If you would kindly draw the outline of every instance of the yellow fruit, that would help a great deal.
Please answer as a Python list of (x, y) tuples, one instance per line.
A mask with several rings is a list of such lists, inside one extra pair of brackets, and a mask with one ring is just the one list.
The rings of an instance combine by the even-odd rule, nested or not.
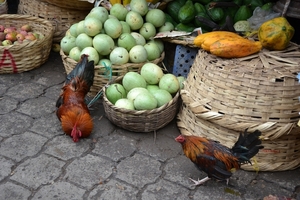
[(263, 23), (260, 27), (258, 31), (258, 37), (263, 47), (270, 50), (282, 50), (286, 48), (289, 44), (293, 36), (295, 31), (294, 29), (284, 17), (278, 17), (273, 19), (272, 19)]

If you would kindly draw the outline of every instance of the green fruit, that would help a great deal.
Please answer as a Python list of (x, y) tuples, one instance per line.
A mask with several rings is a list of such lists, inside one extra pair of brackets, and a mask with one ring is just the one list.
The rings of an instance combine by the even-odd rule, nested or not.
[(149, 42), (144, 45), (144, 46), (147, 52), (147, 60), (152, 61), (160, 57), (160, 50), (159, 48), (155, 43), (151, 42), (151, 43)]
[(168, 91), (161, 89), (159, 89), (157, 90), (152, 93), (155, 98), (157, 101), (157, 107), (160, 107), (164, 105), (172, 100), (172, 96)]
[(158, 84), (160, 80), (164, 74), (161, 68), (157, 65), (153, 63), (147, 63), (142, 66), (140, 74), (141, 74), (148, 84)]
[(97, 34), (93, 39), (93, 47), (97, 50), (100, 55), (105, 55), (103, 56), (110, 54), (110, 53), (113, 49), (115, 44), (114, 45), (114, 41), (109, 35), (103, 34)]
[(179, 23), (175, 28), (175, 30), (180, 31), (191, 32), (196, 28), (195, 25), (190, 23), (188, 24)]
[(225, 18), (224, 10), (223, 9), (219, 7), (215, 7), (211, 8), (208, 3), (205, 7), (208, 15), (214, 22), (218, 22)]
[(126, 14), (126, 19), (125, 19), (126, 21), (129, 25), (132, 31), (133, 30), (137, 30), (141, 28), (144, 23), (144, 21), (141, 15), (137, 12), (133, 11), (129, 11), (127, 15)]
[(172, 23), (174, 27), (178, 24), (177, 23), (169, 14), (165, 13), (166, 22), (168, 22)]
[(127, 96), (125, 89), (122, 85), (118, 83), (114, 83), (114, 84), (109, 85), (105, 92), (107, 99), (113, 104), (115, 104), (119, 99), (124, 98)]
[(117, 47), (113, 49), (109, 55), (109, 59), (110, 59), (113, 65), (121, 65), (127, 63), (129, 60), (129, 54), (127, 50), (125, 48), (121, 47)]
[(175, 75), (168, 73), (170, 74), (166, 74), (160, 79), (159, 84), (159, 88), (162, 89), (167, 90), (170, 94), (174, 94), (180, 89), (180, 85), (179, 81)]
[(152, 9), (150, 10), (149, 10), (145, 17), (145, 21), (150, 23), (154, 25), (157, 28), (161, 27), (165, 22), (166, 20), (165, 15), (163, 11), (159, 9)]
[(148, 11), (148, 4), (146, 0), (131, 0), (130, 5), (131, 10), (136, 12), (140, 14), (142, 16), (146, 15), (146, 14)]
[(118, 37), (117, 43), (119, 47), (123, 47), (128, 51), (130, 51), (132, 47), (134, 47), (136, 44), (136, 42), (133, 36), (129, 33), (122, 33), (119, 38)]
[(124, 76), (122, 80), (122, 84), (126, 91), (129, 91), (134, 88), (139, 87), (146, 88), (146, 84), (147, 85), (145, 80), (139, 73), (135, 72), (127, 72)]
[(252, 12), (249, 6), (244, 5), (240, 7), (237, 11), (235, 15), (233, 20), (235, 24), (238, 21), (245, 20), (249, 19), (252, 15)]
[(110, 18), (108, 19), (104, 22), (104, 27), (105, 33), (111, 37), (111, 38), (115, 39), (119, 37), (122, 33), (122, 25), (118, 19)]
[(147, 61), (147, 52), (143, 45), (135, 45), (134, 48), (133, 46), (129, 52), (129, 58), (130, 62), (135, 63), (142, 63)]
[(166, 7), (167, 12), (172, 18), (173, 19), (178, 23), (179, 23), (178, 15), (179, 11), (182, 6), (179, 2), (175, 1), (172, 1), (167, 4), (167, 9)]
[(135, 99), (133, 103), (136, 110), (151, 110), (157, 107), (157, 101), (155, 97), (149, 92), (146, 90), (147, 92), (139, 94)]
[(140, 34), (147, 40), (148, 40), (155, 36), (156, 34), (156, 29), (154, 25), (151, 23), (147, 22), (143, 24), (139, 31)]
[(130, 110), (135, 110), (134, 106), (133, 101), (130, 100), (125, 98), (124, 98), (117, 100), (115, 104), (116, 107)]
[(188, 0), (185, 4), (185, 5), (181, 7), (178, 14), (178, 18), (179, 22), (184, 23), (188, 23), (192, 21), (195, 17), (196, 11), (194, 7), (193, 2), (190, 0)]
[(115, 16), (118, 20), (123, 21), (124, 21), (128, 12), (128, 11), (125, 6), (119, 3), (117, 3), (113, 5), (110, 10), (110, 15)]

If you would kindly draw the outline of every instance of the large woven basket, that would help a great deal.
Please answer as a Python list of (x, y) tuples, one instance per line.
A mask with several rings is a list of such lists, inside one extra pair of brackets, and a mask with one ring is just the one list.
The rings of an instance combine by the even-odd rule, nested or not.
[(0, 53), (1, 57), (0, 66), (0, 74), (17, 73), (28, 71), (41, 66), (42, 64), (46, 62), (49, 56), (52, 44), (53, 31), (53, 27), (51, 23), (47, 20), (42, 19), (35, 17), (27, 15), (3, 14), (0, 18), (0, 23), (6, 27), (12, 26), (16, 27), (20, 27), (25, 24), (29, 24), (35, 32), (36, 31), (41, 33), (45, 36), (43, 38), (30, 42), (25, 42), (21, 44), (16, 44), (8, 46), (0, 46)]
[[(104, 66), (99, 65), (95, 65), (95, 73), (94, 82), (92, 86), (88, 95), (90, 96), (94, 96), (110, 81), (110, 77), (108, 76), (107, 71)], [(126, 73), (130, 71), (139, 72), (141, 68), (145, 63), (126, 63), (128, 64), (118, 65), (113, 65), (111, 66), (113, 77), (112, 75), (111, 79), (115, 79), (118, 76), (122, 76), (126, 74)], [(71, 72), (73, 70), (77, 63), (76, 61), (64, 54), (64, 53), (61, 49), (60, 53), (64, 66), (65, 70), (67, 74)], [(164, 51), (160, 58), (156, 59), (152, 61), (151, 62), (155, 64), (160, 64), (163, 60), (165, 55)]]
[[(66, 32), (70, 27), (71, 25), (80, 21), (84, 19), (85, 17), (89, 12), (89, 11), (74, 10), (58, 7), (41, 0), (34, 0), (30, 1), (26, 0), (20, 0), (18, 8), (18, 14), (25, 14), (37, 17), (51, 21), (53, 26), (55, 30), (53, 37), (53, 41), (56, 42), (60, 42), (60, 40), (64, 37)], [(65, 1), (60, 1), (63, 2)]]
[(49, 3), (50, 4), (54, 5), (58, 7), (74, 10), (82, 10), (86, 11), (87, 10), (91, 10), (94, 6), (93, 4), (88, 2), (89, 1), (77, 0), (45, 0), (44, 1)]
[[(296, 125), (299, 120), (300, 103), (298, 99), (300, 95), (300, 86), (296, 77), (300, 69), (300, 47), (292, 43), (285, 51), (273, 51), (263, 50), (259, 53), (248, 57), (237, 59), (222, 59), (201, 50), (200, 49), (191, 68), (183, 90), (181, 92), (181, 96), (185, 106), (190, 112), (192, 116), (188, 118), (185, 116), (180, 117), (191, 134), (207, 135), (229, 146), (235, 142), (239, 132), (243, 131), (248, 127), (250, 132), (258, 129), (262, 131), (265, 140), (264, 144), (273, 145), (270, 149), (266, 148), (263, 150), (269, 152), (270, 157), (261, 157), (260, 162), (272, 160), (268, 165), (260, 168), (264, 170), (284, 170), (298, 166), (300, 161), (295, 161), (295, 156), (291, 156), (282, 150), (291, 151), (299, 158), (300, 152), (299, 140), (300, 128)], [(214, 129), (210, 129), (213, 133), (207, 134), (206, 131), (193, 131), (191, 123), (193, 123), (207, 131), (206, 123), (208, 123), (212, 126), (217, 126), (220, 130)], [(285, 140), (287, 140), (292, 145), (286, 145)]]
[[(149, 132), (157, 130), (165, 126), (174, 119), (178, 111), (179, 103), (179, 91), (176, 94), (170, 102), (158, 108), (151, 110), (139, 110), (141, 111), (119, 108), (113, 105), (106, 97), (105, 92), (106, 87), (103, 87), (103, 104), (106, 115), (109, 120), (116, 125), (127, 130), (135, 132)], [(123, 77), (118, 77), (113, 83), (120, 83)]]

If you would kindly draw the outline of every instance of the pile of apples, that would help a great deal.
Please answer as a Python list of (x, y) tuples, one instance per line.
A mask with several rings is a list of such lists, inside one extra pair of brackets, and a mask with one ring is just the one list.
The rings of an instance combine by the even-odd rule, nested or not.
[(28, 42), (43, 38), (43, 34), (37, 32), (33, 32), (32, 28), (30, 25), (26, 24), (18, 28), (13, 26), (7, 27), (3, 26), (5, 25), (0, 25), (0, 46), (7, 46), (15, 44), (20, 44), (24, 42)]

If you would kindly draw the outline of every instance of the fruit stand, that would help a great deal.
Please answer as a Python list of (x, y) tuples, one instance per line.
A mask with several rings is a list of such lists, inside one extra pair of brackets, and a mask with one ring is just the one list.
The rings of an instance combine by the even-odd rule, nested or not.
[[(300, 109), (298, 80), (300, 48), (298, 44), (292, 42), (297, 34), (294, 27), (289, 22), (288, 17), (295, 17), (293, 9), (289, 9), (291, 1), (257, 0), (234, 0), (230, 1), (192, 0), (151, 1), (141, 0), (122, 1), (118, 0), (82, 1), (73, 4), (68, 1), (45, 1), (36, 3), (34, 8), (26, 1), (20, 0), (18, 15), (28, 14), (46, 20), (53, 30), (46, 36), (52, 38), (48, 48), (55, 42), (54, 50), (60, 54), (67, 74), (71, 72), (80, 60), (82, 54), (87, 54), (89, 59), (95, 62), (95, 72), (94, 83), (89, 94), (95, 101), (102, 97), (107, 118), (118, 126), (131, 131), (140, 132), (151, 132), (163, 127), (173, 119), (178, 118), (178, 127), (183, 135), (198, 135), (219, 141), (229, 147), (233, 145), (239, 133), (246, 129), (250, 131), (261, 130), (264, 148), (256, 157), (257, 166), (264, 171), (282, 171), (299, 167), (300, 139), (298, 122)], [(135, 88), (144, 88), (136, 91), (133, 97), (127, 95)], [(149, 64), (153, 64), (152, 69), (145, 73)], [(42, 10), (47, 10), (48, 15), (42, 15)], [(18, 44), (0, 48), (4, 50)], [(253, 170), (248, 164), (244, 169)], [(130, 81), (125, 80), (132, 75)], [(141, 98), (146, 100), (141, 103)]]

